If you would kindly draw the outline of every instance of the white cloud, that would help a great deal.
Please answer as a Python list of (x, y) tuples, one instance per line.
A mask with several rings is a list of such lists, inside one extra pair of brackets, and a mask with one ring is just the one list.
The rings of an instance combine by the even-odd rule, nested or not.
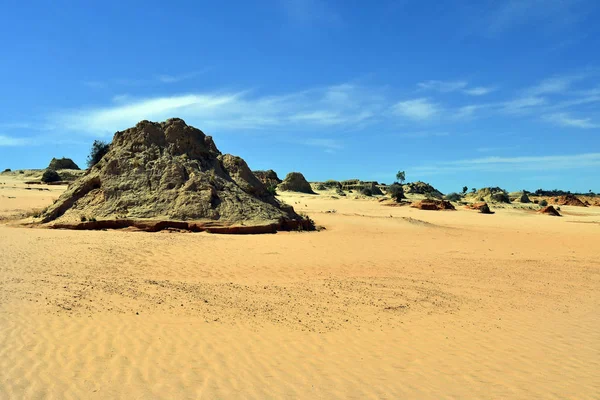
[(439, 106), (425, 98), (420, 98), (414, 99), (396, 103), (393, 107), (393, 112), (397, 115), (415, 120), (427, 120), (439, 114), (440, 110)]
[(27, 139), (23, 138), (18, 138), (2, 135), (0, 135), (0, 147), (4, 147), (21, 146), (29, 144), (31, 142)]
[(369, 90), (351, 85), (339, 85), (282, 95), (257, 97), (246, 91), (230, 93), (204, 93), (136, 99), (128, 96), (120, 96), (106, 107), (66, 110), (49, 118), (58, 128), (77, 132), (97, 134), (110, 134), (133, 125), (142, 120), (164, 120), (171, 117), (179, 117), (206, 130), (257, 129), (276, 126), (280, 129), (307, 127), (327, 127), (351, 125), (368, 122), (374, 115), (380, 114), (384, 106), (378, 96), (369, 94)]
[(201, 74), (202, 74), (209, 70), (208, 68), (205, 69), (191, 72), (182, 74), (174, 75), (167, 74), (159, 75), (156, 77), (160, 82), (165, 83), (175, 83), (194, 78)]
[(490, 87), (473, 87), (475, 88), (465, 89), (463, 92), (466, 94), (473, 96), (482, 96), (490, 93), (496, 90), (496, 88)]
[(417, 173), (425, 175), (434, 175), (448, 173), (453, 173), (463, 171), (498, 172), (513, 171), (539, 171), (592, 168), (600, 166), (600, 153), (583, 153), (585, 154), (538, 156), (508, 157), (490, 157), (460, 160), (438, 163), (432, 163), (428, 165), (410, 168), (411, 173)]
[(566, 127), (574, 127), (578, 128), (587, 129), (600, 128), (600, 124), (593, 123), (590, 118), (575, 118), (566, 113), (558, 113), (545, 116), (544, 119), (550, 122)]
[(464, 81), (448, 81), (432, 80), (428, 80), (417, 84), (418, 88), (422, 90), (431, 90), (440, 92), (445, 93), (452, 92), (463, 89), (469, 84)]
[(497, 2), (498, 6), (492, 10), (485, 22), (486, 23), (488, 32), (495, 34), (501, 33), (509, 30), (513, 28), (528, 24), (534, 24), (538, 30), (543, 28), (556, 30), (573, 24), (579, 19), (579, 15), (583, 12), (582, 7), (579, 6), (580, 1), (576, 0), (509, 0), (501, 2)]
[(502, 103), (502, 110), (506, 112), (515, 114), (529, 111), (533, 108), (547, 104), (547, 100), (544, 97), (526, 96), (507, 101)]

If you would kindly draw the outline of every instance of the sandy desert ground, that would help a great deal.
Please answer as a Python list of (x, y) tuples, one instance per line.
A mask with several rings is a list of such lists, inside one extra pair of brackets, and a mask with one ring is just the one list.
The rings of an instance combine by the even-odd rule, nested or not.
[(0, 399), (292, 398), (547, 399), (600, 399), (600, 207), (562, 207), (562, 219), (508, 208), (489, 216), (466, 210), (440, 212), (383, 206), (375, 200), (282, 194), (281, 198), (328, 229), (320, 232), (238, 236), (182, 233), (150, 233), (115, 231), (70, 231), (14, 227), (11, 222), (51, 203), (65, 187), (44, 185), (32, 191), (14, 178), (0, 176), (0, 289)]

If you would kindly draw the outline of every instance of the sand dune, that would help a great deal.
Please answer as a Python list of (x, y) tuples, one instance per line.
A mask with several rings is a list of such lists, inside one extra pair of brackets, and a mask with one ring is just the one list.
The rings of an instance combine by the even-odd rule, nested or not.
[[(0, 399), (139, 398), (468, 398), (597, 398), (600, 391), (600, 246), (600, 207), (579, 210), (563, 207), (564, 218), (554, 218), (506, 207), (489, 216), (466, 210), (437, 212), (379, 205), (377, 201), (284, 194), (284, 199), (328, 229), (315, 233), (284, 232), (273, 235), (248, 236), (110, 231), (67, 231), (0, 226)], [(0, 206), (5, 215), (50, 203), (54, 193), (31, 196), (17, 184), (14, 189), (2, 189)]]

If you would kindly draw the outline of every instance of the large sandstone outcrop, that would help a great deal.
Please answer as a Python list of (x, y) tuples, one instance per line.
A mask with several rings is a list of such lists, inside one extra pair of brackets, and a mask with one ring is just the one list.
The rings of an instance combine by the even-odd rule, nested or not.
[(290, 172), (283, 181), (278, 185), (278, 189), (284, 191), (290, 191), (306, 193), (311, 194), (315, 194), (310, 184), (301, 173), (297, 172)]
[(183, 120), (175, 118), (161, 123), (142, 121), (132, 128), (116, 133), (107, 154), (83, 176), (70, 185), (60, 198), (41, 215), (41, 222), (46, 223), (52, 222), (54, 226), (79, 227), (79, 229), (93, 228), (103, 224), (112, 227), (135, 227), (154, 226), (158, 220), (165, 227), (183, 227), (181, 221), (193, 221), (193, 230), (202, 230), (203, 225), (225, 233), (230, 226), (268, 226), (278, 229), (308, 228), (308, 221), (297, 215), (291, 207), (280, 204), (250, 170), (244, 160), (239, 157), (221, 154), (211, 138), (198, 129), (187, 125)]

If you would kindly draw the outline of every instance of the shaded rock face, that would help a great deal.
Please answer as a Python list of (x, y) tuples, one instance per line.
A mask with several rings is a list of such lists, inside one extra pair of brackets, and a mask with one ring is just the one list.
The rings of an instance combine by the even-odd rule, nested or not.
[(277, 187), (278, 184), (282, 182), (283, 181), (279, 178), (274, 170), (268, 170), (264, 171), (260, 170), (256, 170), (258, 171), (253, 171), (253, 173), (265, 186), (270, 187)]
[(435, 198), (442, 199), (443, 195), (440, 191), (436, 189), (428, 183), (418, 181), (416, 182), (408, 183), (403, 185), (404, 193), (409, 194), (417, 194), (428, 195)]
[(420, 209), (425, 210), (455, 210), (455, 208), (449, 201), (443, 200), (425, 199), (411, 204), (411, 207)]
[(311, 194), (315, 194), (310, 184), (301, 173), (297, 172), (292, 172), (287, 174), (286, 178), (278, 185), (278, 189), (284, 191), (290, 191), (306, 193)]
[(561, 214), (552, 206), (547, 206), (538, 211), (538, 213), (554, 216), (561, 216)]
[(531, 201), (527, 195), (528, 194), (524, 193), (519, 197), (519, 202), (524, 203), (531, 203)]
[(46, 210), (41, 217), (43, 223), (57, 220), (64, 223), (83, 217), (101, 219), (152, 219), (185, 221), (213, 220), (227, 225), (246, 222), (254, 223), (275, 222), (281, 225), (284, 221), (303, 220), (288, 206), (281, 205), (250, 170), (244, 160), (235, 156), (221, 154), (211, 138), (198, 129), (187, 125), (182, 119), (171, 119), (161, 123), (142, 121), (132, 128), (116, 133), (107, 154), (83, 176), (71, 184), (55, 203)]
[(62, 158), (58, 159), (53, 157), (47, 169), (56, 170), (68, 169), (73, 170), (78, 170), (80, 169), (77, 164), (70, 159), (68, 158)]

